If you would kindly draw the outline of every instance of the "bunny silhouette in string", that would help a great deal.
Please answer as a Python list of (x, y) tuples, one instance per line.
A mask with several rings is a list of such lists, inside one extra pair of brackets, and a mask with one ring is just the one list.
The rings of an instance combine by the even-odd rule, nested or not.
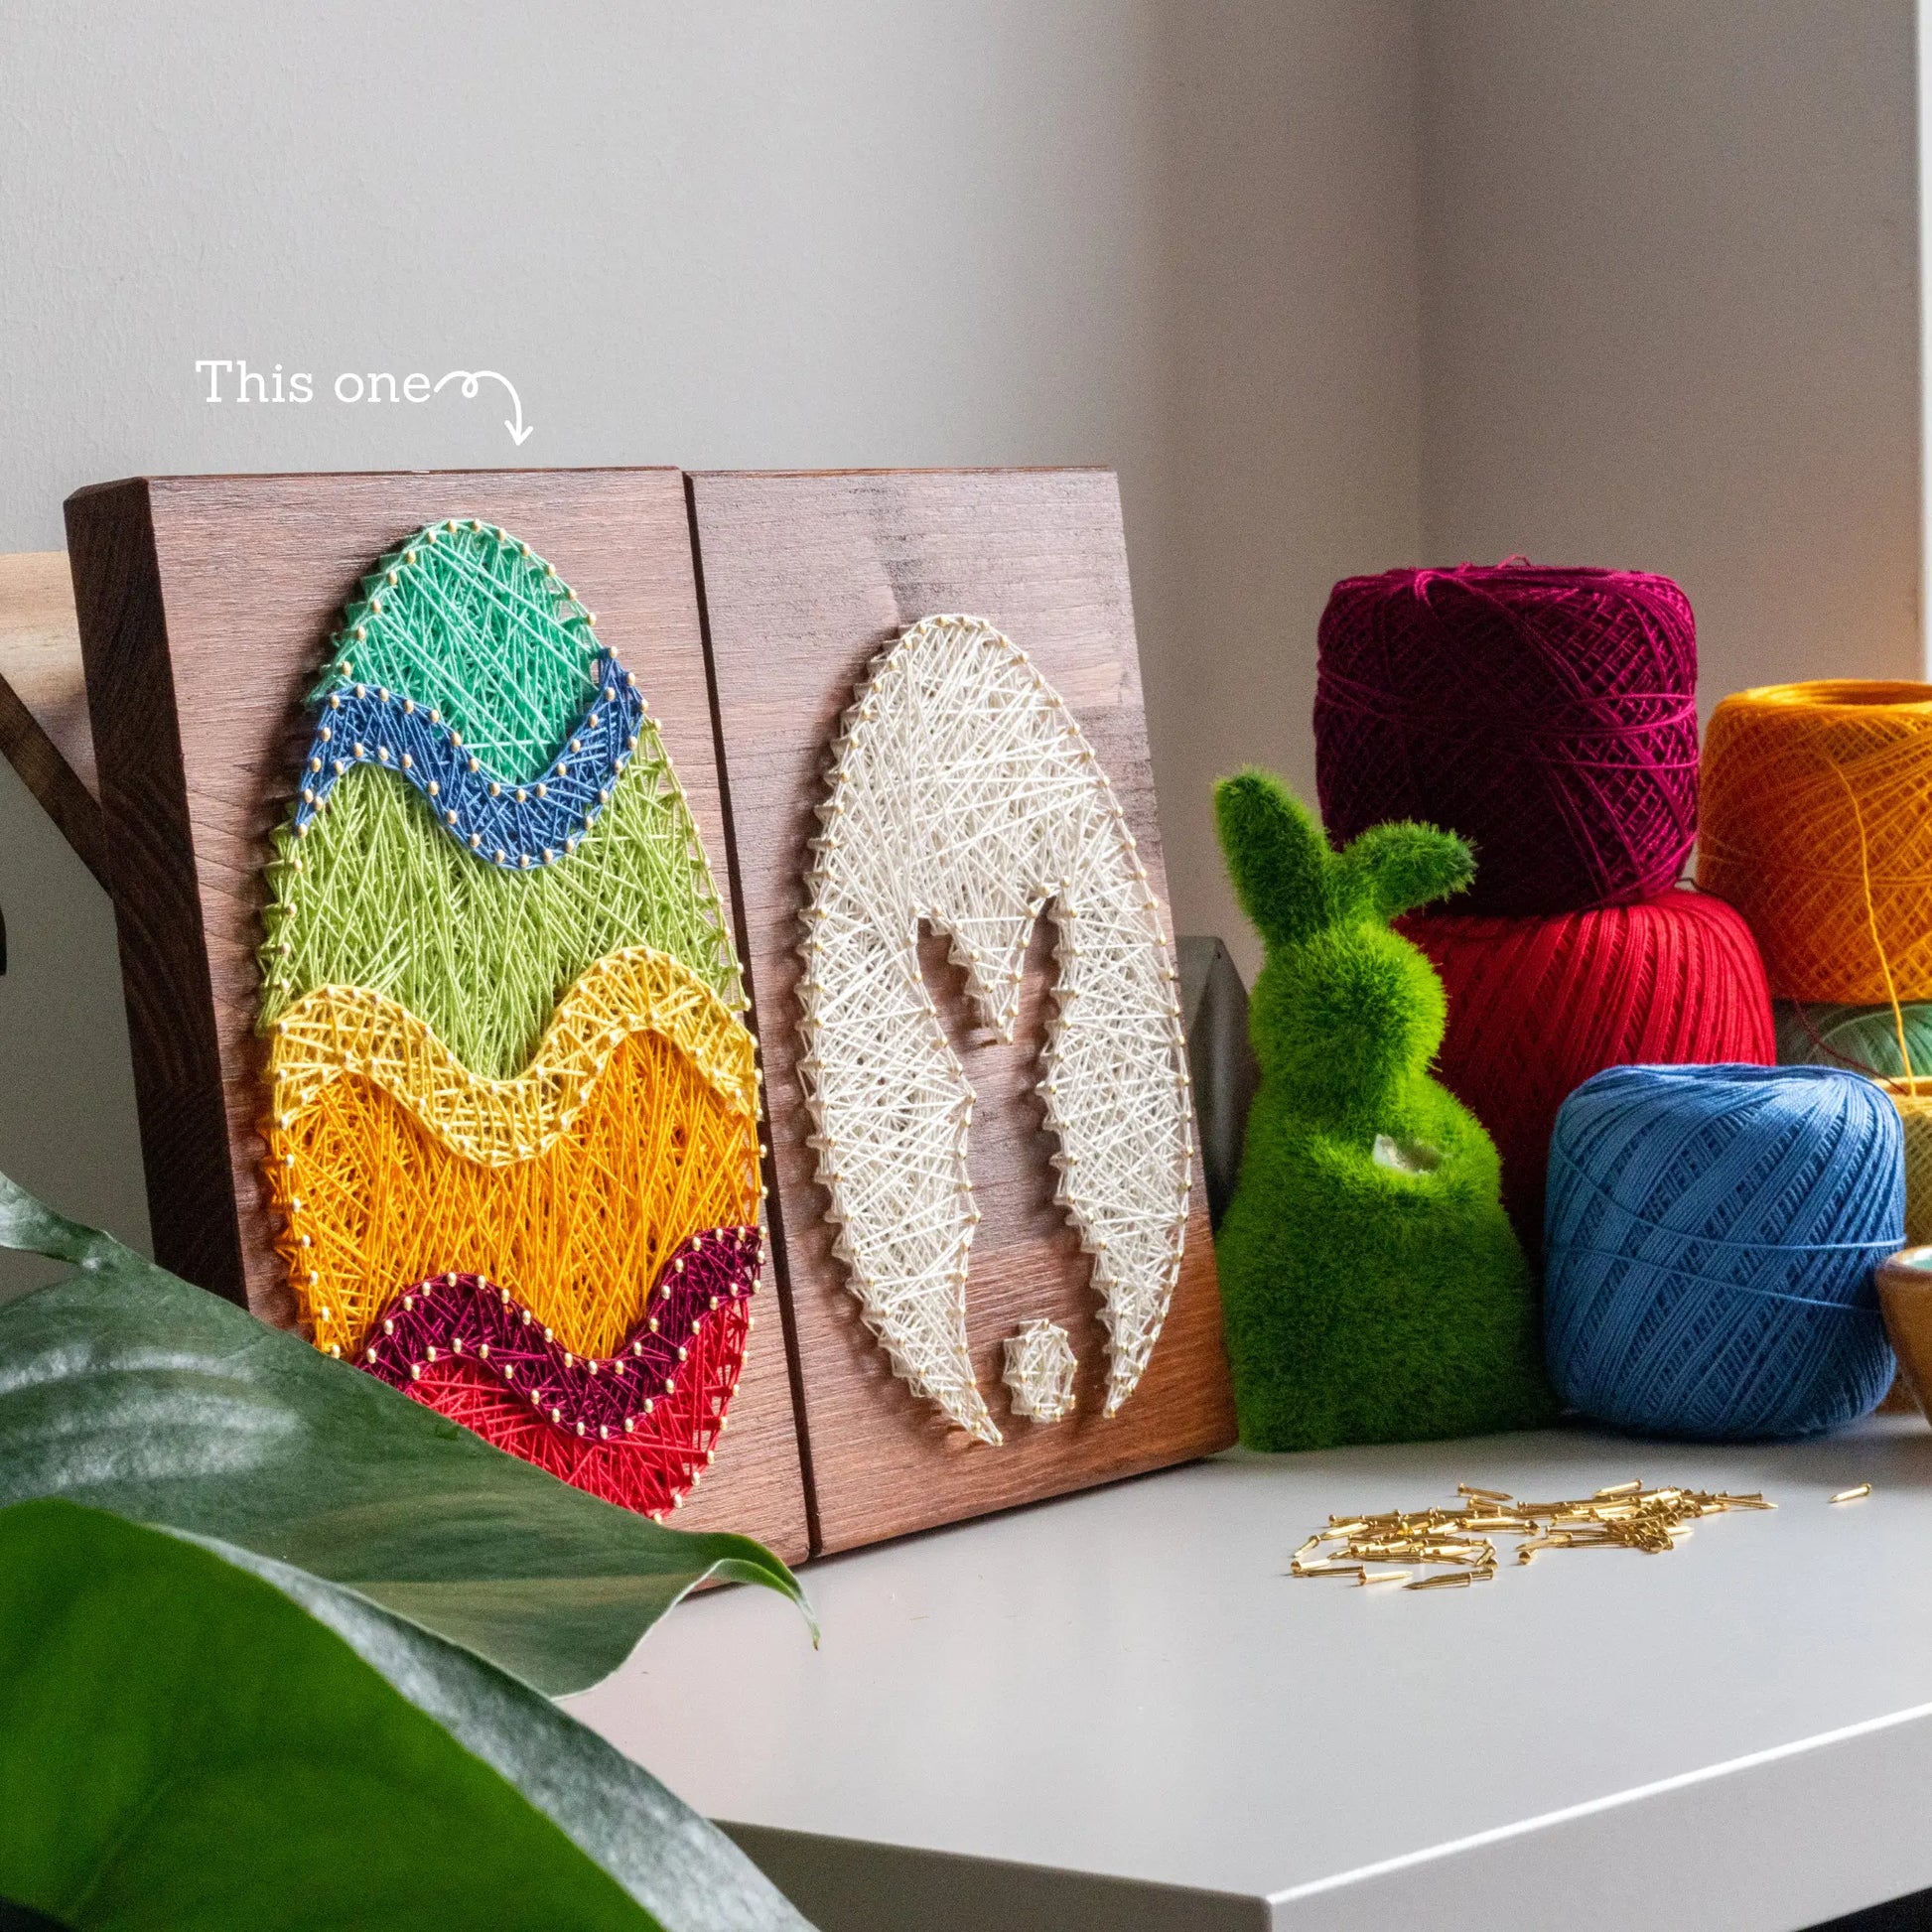
[(1314, 817), (1272, 775), (1251, 769), (1221, 782), (1215, 796), (1219, 836), (1239, 900), (1265, 941), (1249, 1022), (1262, 1079), (1248, 1122), (1241, 1176), (1215, 1244), (1242, 1442), (1269, 1450), (1449, 1437), (1533, 1426), (1555, 1413), (1542, 1368), (1537, 1300), (1530, 1269), (1500, 1202), (1498, 1153), (1478, 1121), (1428, 1073), (1447, 1019), (1443, 986), (1425, 955), (1388, 925), (1393, 916), (1466, 887), (1475, 870), (1468, 845), (1449, 832), (1411, 822), (1373, 826), (1337, 855)]

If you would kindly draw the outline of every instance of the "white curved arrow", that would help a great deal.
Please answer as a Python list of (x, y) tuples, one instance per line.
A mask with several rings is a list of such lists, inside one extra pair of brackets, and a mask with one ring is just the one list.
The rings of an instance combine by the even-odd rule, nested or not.
[(493, 370), (470, 371), (453, 369), (435, 384), (435, 392), (439, 392), (449, 382), (461, 379), (463, 386), (461, 392), (465, 399), (475, 399), (482, 380), (492, 379), (502, 383), (512, 399), (514, 419), (504, 419), (504, 426), (511, 436), (513, 443), (520, 447), (533, 430), (533, 426), (524, 426), (520, 398), (514, 386), (508, 378)]

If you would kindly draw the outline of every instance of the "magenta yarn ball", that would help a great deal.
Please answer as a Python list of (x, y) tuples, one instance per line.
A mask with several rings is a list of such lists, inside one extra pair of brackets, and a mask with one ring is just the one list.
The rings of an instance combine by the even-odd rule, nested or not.
[(1442, 570), (1401, 569), (1336, 584), (1321, 621), (1314, 720), (1322, 821), (1337, 847), (1378, 822), (1413, 819), (1450, 828), (1470, 841), (1477, 857), (1474, 884), (1453, 910), (1505, 915), (1558, 913), (1637, 901), (1665, 891), (1677, 880), (1697, 832), (1696, 625), (1688, 598), (1668, 577), (1603, 569), (1543, 567), (1517, 562)]

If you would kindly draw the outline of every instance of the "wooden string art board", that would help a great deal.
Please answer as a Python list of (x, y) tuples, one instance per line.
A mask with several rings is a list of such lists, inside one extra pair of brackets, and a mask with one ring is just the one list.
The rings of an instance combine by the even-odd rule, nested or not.
[[(1145, 1002), (1145, 971), (1172, 969), (1171, 931), (1115, 478), (1108, 472), (704, 474), (689, 478), (735, 863), (734, 880), (765, 1069), (771, 1155), (770, 1221), (796, 1365), (815, 1550), (838, 1550), (1202, 1455), (1236, 1439), (1204, 1190), (1184, 1091), (1174, 1104), (1177, 1022)], [(1108, 915), (1070, 923), (1049, 904), (1019, 948), (971, 963), (960, 955), (983, 930), (1012, 933), (1010, 904), (1001, 919), (976, 917), (1000, 881), (971, 878), (977, 847), (989, 852), (1077, 791), (1086, 827), (1042, 863), (1088, 869)], [(948, 916), (919, 922), (916, 974), (906, 965), (911, 919), (884, 933), (868, 968), (831, 951), (858, 933), (868, 903), (910, 890), (879, 868), (904, 860), (868, 847), (919, 758), (944, 804), (917, 820), (915, 844), (948, 852)], [(973, 1213), (964, 1284), (964, 1352), (948, 1349), (945, 1322), (906, 1314), (903, 1254), (945, 1216), (947, 1188)], [(1069, 1039), (1075, 1011), (1124, 1016), (1114, 987), (1093, 978), (1090, 930), (1109, 919), (1126, 934), (1139, 1060), (1071, 1048), (1055, 1073), (1054, 1015)], [(957, 1141), (917, 1141), (923, 1194), (875, 1150), (854, 1149), (849, 1092), (834, 1109), (832, 1055), (877, 1071), (873, 1101), (889, 1149), (911, 1146), (962, 1071)], [(926, 999), (958, 1065), (939, 1064), (939, 1103), (867, 1032), (866, 971), (897, 989), (915, 1022)], [(1131, 1164), (1152, 1188), (1142, 1233), (1182, 1245), (1163, 1321), (1146, 1263), (1142, 1291), (1099, 1294), (1100, 1268), (1121, 1262), (1124, 1222), (1107, 1219), (1138, 1183), (1115, 1144), (1140, 1134)], [(907, 753), (906, 708), (938, 705), (945, 729)], [(989, 797), (975, 767), (998, 747), (1007, 798)], [(1099, 1169), (1108, 1199), (1088, 1206), (1084, 1246), (1073, 1204)], [(889, 1194), (904, 1227), (856, 1225)], [(1018, 993), (1009, 1037), (993, 1006)], [(936, 1157), (963, 1146), (966, 1180)], [(1078, 926), (1078, 957), (1054, 950)]]
[[(752, 1038), (739, 1015), (725, 827), (683, 479), (673, 470), (142, 479), (83, 489), (68, 502), (68, 526), (123, 968), (155, 1248), (163, 1265), (407, 1387), (476, 1427), (590, 1488), (631, 1447), (669, 1442), (674, 1393), (712, 1458), (673, 1520), (754, 1534), (789, 1559), (807, 1553), (806, 1520), (783, 1324), (759, 1280), (758, 1103)], [(651, 826), (658, 897), (619, 880), (617, 851), (642, 853)], [(429, 897), (384, 897), (393, 879), (439, 881)], [(724, 1436), (714, 1422), (741, 1345), (745, 1350)], [(411, 922), (393, 908), (434, 902), (460, 911)], [(508, 988), (522, 976), (532, 994), (509, 1020)]]

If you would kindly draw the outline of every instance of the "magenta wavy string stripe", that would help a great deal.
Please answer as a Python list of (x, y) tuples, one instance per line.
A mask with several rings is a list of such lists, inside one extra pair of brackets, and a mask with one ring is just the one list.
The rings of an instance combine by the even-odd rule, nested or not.
[(653, 1295), (648, 1314), (611, 1358), (582, 1357), (569, 1350), (507, 1291), (478, 1275), (452, 1272), (430, 1278), (398, 1296), (372, 1329), (358, 1364), (393, 1386), (405, 1390), (438, 1362), (460, 1357), (488, 1372), (550, 1424), (580, 1437), (616, 1442), (632, 1433), (661, 1398), (675, 1393), (679, 1369), (706, 1317), (753, 1295), (759, 1268), (760, 1230), (750, 1226), (721, 1228), (695, 1235), (672, 1258)]
[(1696, 624), (1689, 601), (1670, 579), (1644, 573), (1511, 563), (1392, 572), (1337, 583), (1321, 620), (1315, 713), (1318, 788), (1324, 825), (1338, 846), (1381, 821), (1412, 819), (1441, 824), (1466, 837), (1476, 850), (1476, 880), (1451, 910), (1507, 915), (1577, 911), (1648, 898), (1675, 884), (1697, 833)]

